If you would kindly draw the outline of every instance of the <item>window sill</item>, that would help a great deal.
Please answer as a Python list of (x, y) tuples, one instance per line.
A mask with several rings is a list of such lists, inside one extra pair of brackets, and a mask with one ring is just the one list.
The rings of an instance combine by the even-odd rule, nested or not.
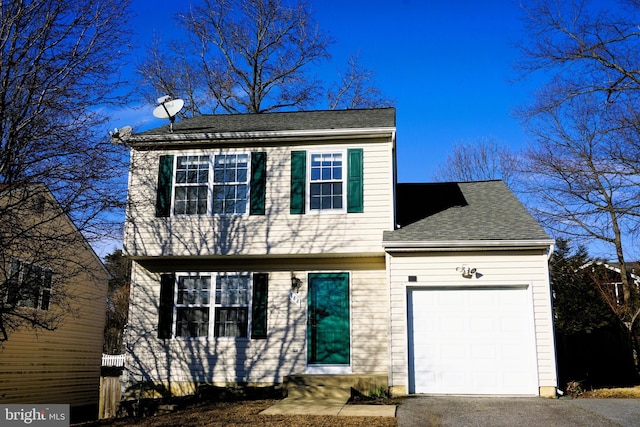
[(318, 210), (314, 210), (308, 209), (306, 213), (308, 215), (342, 215), (347, 214), (347, 210), (345, 209), (332, 209)]
[(174, 340), (183, 341), (205, 341), (209, 340), (218, 341), (218, 340), (225, 341), (251, 341), (250, 337), (215, 337), (204, 336), (200, 337), (173, 337)]

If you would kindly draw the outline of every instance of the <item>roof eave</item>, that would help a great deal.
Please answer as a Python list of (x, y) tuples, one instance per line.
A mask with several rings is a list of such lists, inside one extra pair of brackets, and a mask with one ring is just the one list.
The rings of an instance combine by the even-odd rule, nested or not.
[(426, 251), (462, 251), (485, 250), (534, 249), (546, 249), (553, 246), (555, 242), (550, 239), (541, 239), (539, 240), (462, 240), (438, 241), (383, 241), (383, 248), (388, 252), (403, 252)]
[(190, 145), (215, 141), (220, 143), (229, 142), (237, 143), (248, 142), (283, 142), (291, 140), (301, 141), (310, 140), (316, 140), (355, 139), (388, 137), (393, 138), (395, 134), (395, 127), (376, 127), (372, 128), (336, 129), (301, 130), (271, 131), (227, 132), (173, 133), (136, 135), (129, 138), (126, 142), (133, 147), (141, 147), (154, 145), (158, 143), (185, 144)]

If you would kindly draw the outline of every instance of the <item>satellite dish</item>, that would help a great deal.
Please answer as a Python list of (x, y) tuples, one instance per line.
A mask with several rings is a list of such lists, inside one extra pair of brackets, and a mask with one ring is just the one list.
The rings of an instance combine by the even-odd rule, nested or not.
[(160, 105), (154, 109), (153, 114), (156, 118), (168, 118), (170, 121), (170, 131), (173, 132), (173, 124), (175, 120), (175, 117), (178, 113), (184, 106), (184, 101), (180, 99), (171, 100), (170, 95), (166, 95), (156, 99)]
[(111, 142), (115, 144), (121, 143), (127, 140), (131, 137), (132, 133), (132, 126), (124, 126), (122, 129), (115, 128), (113, 132), (109, 132), (111, 138)]
[(132, 127), (130, 126), (124, 126), (121, 130), (120, 128), (119, 135), (120, 139), (128, 139), (132, 134)]
[(156, 118), (168, 118), (170, 119), (176, 116), (177, 113), (182, 109), (184, 105), (184, 101), (181, 99), (175, 99), (177, 100), (166, 101), (154, 109), (153, 114)]

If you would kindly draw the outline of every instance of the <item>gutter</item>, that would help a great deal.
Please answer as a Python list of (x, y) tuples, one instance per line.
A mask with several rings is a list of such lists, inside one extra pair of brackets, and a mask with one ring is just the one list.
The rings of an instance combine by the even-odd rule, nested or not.
[(464, 251), (479, 250), (505, 250), (514, 248), (523, 249), (531, 249), (550, 248), (549, 253), (549, 257), (553, 251), (554, 240), (546, 239), (543, 240), (478, 240), (474, 241), (470, 240), (432, 241), (393, 241), (383, 242), (382, 245), (385, 251), (402, 252), (431, 251), (456, 250)]
[(143, 134), (130, 137), (127, 141), (133, 147), (151, 146), (161, 142), (190, 145), (214, 142), (218, 143), (231, 142), (236, 143), (243, 142), (254, 143), (258, 141), (271, 141), (286, 144), (290, 140), (302, 141), (309, 140), (334, 140), (338, 138), (349, 139), (386, 136), (395, 137), (395, 127), (378, 127), (376, 128), (334, 129), (304, 130), (269, 131), (232, 132), (211, 132), (185, 133), (178, 131), (174, 133), (160, 134)]

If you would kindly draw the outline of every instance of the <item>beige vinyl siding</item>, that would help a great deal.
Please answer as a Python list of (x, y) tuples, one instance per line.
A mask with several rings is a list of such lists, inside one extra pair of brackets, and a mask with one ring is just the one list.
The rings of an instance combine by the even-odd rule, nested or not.
[[(66, 316), (54, 331), (24, 329), (9, 333), (8, 339), (0, 348), (0, 403), (34, 403), (69, 404), (73, 407), (94, 405), (97, 411), (108, 276), (101, 263), (78, 232), (65, 217), (60, 217), (47, 224), (43, 233), (78, 233), (77, 241), (55, 247), (56, 254), (49, 265), (53, 271), (50, 313), (66, 312)], [(60, 293), (70, 294), (71, 299), (65, 300), (71, 305), (62, 307), (55, 305)], [(29, 253), (13, 253), (16, 257), (26, 262), (31, 258)], [(68, 275), (64, 283), (56, 282), (56, 275)], [(42, 254), (37, 254), (36, 258), (43, 259)]]
[(389, 368), (388, 353), (388, 321), (389, 317), (388, 290), (385, 270), (376, 271), (353, 271), (351, 279), (351, 306), (352, 368), (353, 372), (366, 374), (377, 373), (387, 373)]
[[(382, 231), (393, 229), (393, 185), (392, 142), (387, 139), (358, 141), (336, 145), (301, 145), (293, 147), (272, 146), (244, 148), (211, 146), (207, 148), (175, 151), (133, 151), (125, 234), (125, 250), (133, 256), (264, 255), (348, 253), (357, 254), (382, 254)], [(248, 153), (252, 151), (265, 151), (267, 155), (266, 215), (218, 216), (175, 216), (168, 218), (154, 218), (159, 156), (163, 154), (181, 155), (190, 154)], [(363, 148), (364, 213), (350, 214), (315, 214), (293, 215), (289, 214), (290, 182), (290, 159), (292, 150), (345, 150), (349, 148)]]
[[(387, 349), (388, 303), (384, 257), (360, 259), (352, 258), (345, 260), (286, 260), (248, 261), (246, 268), (254, 272), (269, 272), (268, 293), (268, 339), (201, 338), (158, 340), (157, 333), (159, 286), (159, 273), (154, 273), (134, 261), (130, 315), (127, 341), (131, 350), (126, 361), (130, 381), (171, 382), (175, 392), (193, 391), (193, 383), (210, 383), (217, 384), (241, 382), (271, 384), (281, 382), (285, 375), (305, 372), (307, 356), (306, 342), (307, 322), (307, 273), (312, 272), (345, 271), (350, 273), (351, 303), (352, 369), (354, 373), (386, 373), (388, 369)], [(289, 299), (292, 273), (303, 281), (298, 295), (301, 301), (300, 307)], [(212, 259), (209, 266), (197, 265), (198, 271), (224, 271), (225, 264), (217, 264)], [(193, 271), (195, 265), (183, 259), (183, 271)]]
[[(472, 252), (425, 253), (394, 253), (389, 256), (391, 292), (390, 298), (391, 314), (391, 362), (390, 379), (393, 386), (408, 386), (406, 304), (406, 286), (409, 276), (416, 276), (418, 284), (441, 285), (489, 285), (493, 286), (508, 285), (530, 285), (534, 309), (534, 322), (539, 386), (556, 387), (555, 360), (550, 288), (548, 275), (546, 251), (540, 250), (506, 250), (502, 251)], [(475, 268), (483, 276), (478, 279), (464, 279), (455, 268), (465, 264)]]

